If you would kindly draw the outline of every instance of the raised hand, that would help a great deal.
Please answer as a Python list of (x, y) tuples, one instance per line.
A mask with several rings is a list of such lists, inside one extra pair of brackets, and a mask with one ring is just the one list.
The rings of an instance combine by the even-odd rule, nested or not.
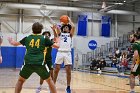
[(10, 44), (12, 44), (13, 38), (12, 37), (8, 37), (8, 40)]
[(52, 30), (55, 31), (53, 30), (57, 29), (57, 25), (55, 24), (54, 23), (52, 27), (51, 25)]
[(72, 27), (74, 27), (74, 23), (72, 21), (70, 17), (68, 17), (69, 22)]
[(54, 37), (58, 37), (58, 36), (60, 33), (60, 28), (56, 25), (58, 24), (52, 24), (54, 25), (50, 27), (52, 28), (54, 35)]

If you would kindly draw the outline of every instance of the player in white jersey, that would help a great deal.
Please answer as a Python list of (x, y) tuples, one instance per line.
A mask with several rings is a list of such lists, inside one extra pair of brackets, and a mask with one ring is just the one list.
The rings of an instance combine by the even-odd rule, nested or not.
[(58, 50), (59, 51), (71, 51), (71, 47), (72, 39), (70, 35), (70, 33), (66, 33), (62, 32), (59, 37), (60, 39), (60, 46)]
[(69, 17), (69, 24), (66, 24), (62, 25), (61, 29), (61, 33), (60, 31), (57, 32), (59, 36), (60, 40), (60, 46), (58, 50), (55, 62), (56, 66), (55, 64), (54, 77), (54, 83), (56, 83), (57, 78), (60, 68), (61, 64), (64, 62), (66, 72), (67, 84), (66, 92), (69, 93), (71, 93), (70, 85), (71, 79), (71, 67), (72, 63), (71, 48), (72, 38), (74, 34), (75, 28), (74, 24), (73, 23)]
[(1, 50), (1, 45), (3, 40), (1, 35), (0, 37), (0, 63), (2, 63), (2, 59)]
[(1, 45), (3, 41), (3, 38), (1, 28), (1, 22), (0, 24), (0, 63), (2, 63), (2, 59), (1, 50)]

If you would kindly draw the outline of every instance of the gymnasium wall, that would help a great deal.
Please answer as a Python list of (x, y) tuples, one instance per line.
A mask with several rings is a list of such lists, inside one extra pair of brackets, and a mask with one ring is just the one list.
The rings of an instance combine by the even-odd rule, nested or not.
[(88, 46), (88, 44), (91, 40), (95, 40), (97, 43), (97, 47), (100, 47), (102, 45), (106, 45), (106, 43), (110, 43), (108, 42), (115, 40), (113, 39), (117, 39), (113, 37), (109, 38), (105, 37), (94, 37), (92, 36), (86, 37), (74, 36), (73, 41), (73, 45), (75, 52), (75, 58), (78, 53), (78, 58), (79, 56), (78, 60), (79, 58), (78, 62), (80, 62), (77, 64), (82, 65), (82, 54), (87, 54), (87, 52), (91, 52), (95, 50), (91, 50)]
[(83, 52), (81, 53), (86, 54), (88, 52), (94, 51), (92, 50), (88, 47), (88, 43), (92, 40), (95, 40), (97, 43), (97, 47), (101, 47), (101, 45), (106, 45), (106, 43), (110, 43), (108, 42), (115, 40), (113, 39), (117, 39), (113, 37), (109, 38), (105, 37), (93, 37), (89, 36), (91, 37), (86, 37), (74, 36), (73, 41), (73, 47), (79, 50), (81, 51), (79, 52)]
[[(1, 28), (3, 36), (3, 42), (2, 47), (6, 47), (1, 49), (3, 49), (3, 51), (7, 48), (13, 47), (8, 43), (7, 39), (9, 36), (14, 38), (14, 39), (18, 41), (22, 38), (32, 33), (32, 31), (31, 27), (33, 23), (37, 21), (41, 22), (44, 26), (44, 30), (51, 30), (50, 26), (52, 25), (48, 22), (48, 19), (38, 18), (28, 17), (24, 17), (23, 20), (23, 28), (22, 28), (19, 30), (18, 28), (19, 24), (16, 16), (13, 16), (9, 17), (3, 17), (1, 18), (2, 28)], [(75, 33), (74, 40), (73, 38), (74, 43), (73, 45), (74, 49), (78, 49), (79, 52), (80, 50), (80, 54), (85, 54), (90, 51), (93, 51), (89, 49), (87, 45), (90, 40), (96, 40), (97, 42), (97, 47), (98, 47), (115, 39), (115, 25), (114, 18), (112, 22), (111, 31), (112, 37), (108, 38), (102, 37), (100, 37), (101, 25), (101, 20), (100, 20), (102, 15), (97, 13), (85, 13), (83, 14), (87, 14), (89, 19), (87, 31), (88, 31), (88, 33), (87, 37), (76, 36), (76, 31)], [(140, 16), (135, 16), (136, 21), (134, 22), (136, 23), (132, 23), (132, 16), (122, 15), (118, 15), (118, 36), (120, 36), (129, 32), (133, 29), (133, 25), (135, 30), (140, 26)], [(73, 16), (76, 16), (82, 13), (74, 13)], [(75, 21), (76, 27), (77, 27), (76, 17), (74, 23)], [(58, 23), (60, 21), (56, 19), (55, 21)], [(94, 19), (91, 21), (92, 17)], [(10, 48), (13, 49), (12, 51), (14, 50), (14, 48)], [(76, 29), (77, 31), (77, 28)], [(52, 34), (52, 31), (51, 32)], [(81, 61), (80, 62), (81, 64)]]

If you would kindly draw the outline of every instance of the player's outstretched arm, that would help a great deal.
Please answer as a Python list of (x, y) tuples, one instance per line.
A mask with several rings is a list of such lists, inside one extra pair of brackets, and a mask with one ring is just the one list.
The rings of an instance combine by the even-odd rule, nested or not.
[(58, 49), (59, 48), (59, 44), (58, 43), (54, 43), (52, 46), (53, 48), (57, 48)]
[(56, 26), (58, 25), (54, 24), (53, 25), (52, 27), (51, 27), (53, 31), (54, 35), (54, 37), (58, 37), (60, 33), (60, 28)]
[(11, 45), (16, 46), (21, 45), (21, 43), (14, 40), (12, 39), (14, 38), (8, 37), (8, 40)]
[(71, 37), (73, 37), (75, 30), (75, 26), (71, 19), (69, 18), (68, 17), (69, 21), (69, 22), (72, 27), (71, 32), (70, 30)]
[(60, 42), (59, 37), (55, 37), (54, 40), (55, 38), (54, 42), (55, 42), (52, 46), (53, 48), (57, 48), (58, 49), (60, 44), (58, 43)]
[(3, 40), (2, 36), (0, 36), (0, 46), (2, 44)]

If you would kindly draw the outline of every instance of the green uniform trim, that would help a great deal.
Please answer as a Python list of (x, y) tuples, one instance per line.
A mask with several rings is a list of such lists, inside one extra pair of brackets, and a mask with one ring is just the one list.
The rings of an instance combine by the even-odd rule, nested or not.
[(47, 67), (48, 65), (49, 70), (53, 70), (53, 64), (51, 60), (47, 61), (46, 60)]
[(136, 71), (137, 72), (131, 72), (131, 74), (133, 74), (135, 76), (140, 75), (140, 65), (139, 65)]
[(135, 41), (132, 47), (133, 51), (138, 50), (139, 56), (140, 54), (140, 41), (136, 41), (136, 43)]
[[(52, 55), (51, 56), (52, 48), (53, 47), (46, 47), (45, 50), (46, 54), (45, 55), (45, 62), (47, 65), (49, 69), (49, 70), (53, 70)], [(52, 40), (51, 41), (54, 43)]]
[(46, 51), (47, 49), (46, 54), (46, 58), (45, 56), (46, 62), (48, 60), (52, 60), (52, 54), (51, 56), (52, 48), (53, 47), (45, 47), (47, 48)]
[(50, 73), (49, 68), (45, 65), (23, 65), (23, 67), (22, 67), (19, 75), (24, 78), (27, 79), (29, 78), (31, 74), (35, 72), (36, 73), (44, 80), (49, 78), (50, 77)]

